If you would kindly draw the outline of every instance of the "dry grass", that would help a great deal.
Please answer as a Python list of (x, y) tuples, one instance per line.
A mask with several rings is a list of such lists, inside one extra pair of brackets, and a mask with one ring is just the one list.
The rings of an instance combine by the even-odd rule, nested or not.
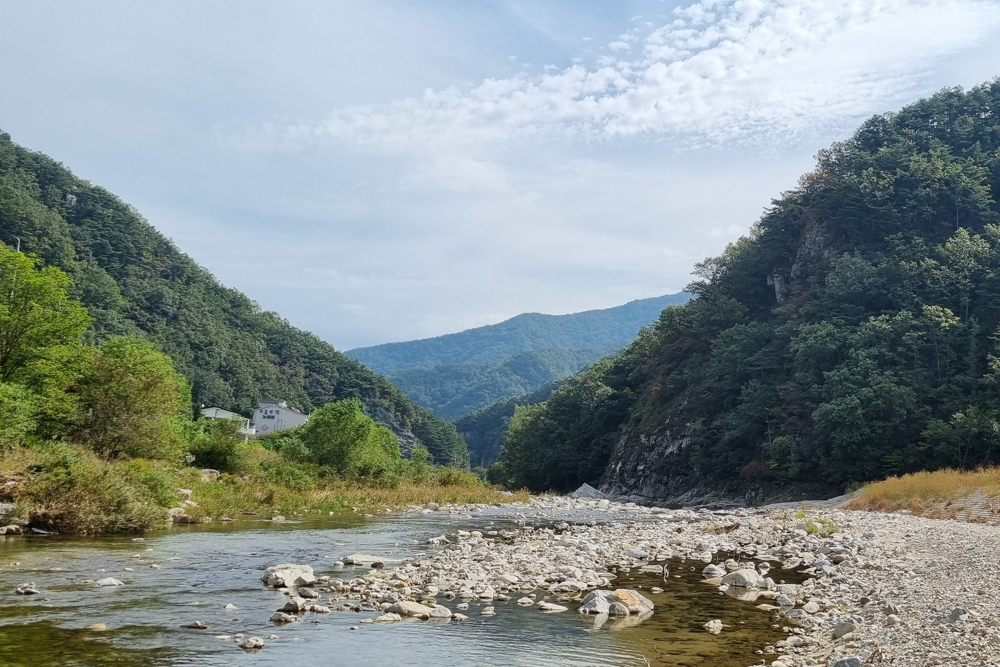
[(974, 471), (964, 471), (947, 469), (930, 472), (920, 472), (892, 478), (870, 484), (862, 489), (860, 496), (846, 505), (847, 509), (890, 512), (906, 509), (916, 515), (924, 515), (936, 518), (955, 518), (969, 508), (962, 502), (955, 502), (974, 496), (990, 499), (1000, 496), (1000, 468), (988, 468)]

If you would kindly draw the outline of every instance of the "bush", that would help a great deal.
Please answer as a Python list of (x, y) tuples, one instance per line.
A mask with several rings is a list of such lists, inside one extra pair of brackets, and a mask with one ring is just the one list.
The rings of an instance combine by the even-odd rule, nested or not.
[(409, 480), (419, 484), (426, 483), (433, 476), (434, 469), (430, 462), (430, 454), (426, 448), (418, 444), (413, 447), (410, 459), (401, 461), (401, 466), (402, 475)]
[(296, 434), (308, 451), (310, 460), (318, 465), (331, 468), (340, 475), (355, 479), (376, 479), (395, 471), (401, 459), (398, 441), (391, 431), (364, 414), (359, 400), (353, 399), (327, 404), (312, 414), (308, 422), (296, 430)]
[(167, 518), (166, 507), (176, 500), (175, 483), (169, 471), (150, 461), (107, 462), (88, 449), (78, 446), (50, 442), (42, 445), (9, 452), (0, 461), (0, 469), (5, 477), (13, 479), (17, 482), (9, 493), (20, 506), (28, 508), (29, 525), (64, 533), (87, 535), (113, 533), (139, 533), (164, 525)]
[(202, 419), (197, 422), (189, 452), (194, 456), (194, 463), (201, 468), (209, 468), (236, 474), (243, 474), (251, 472), (251, 445), (243, 441), (245, 437), (240, 431), (242, 420), (216, 420)]
[(437, 474), (437, 483), (442, 486), (454, 486), (471, 487), (482, 486), (482, 482), (477, 476), (470, 472), (448, 467), (443, 467), (438, 469)]

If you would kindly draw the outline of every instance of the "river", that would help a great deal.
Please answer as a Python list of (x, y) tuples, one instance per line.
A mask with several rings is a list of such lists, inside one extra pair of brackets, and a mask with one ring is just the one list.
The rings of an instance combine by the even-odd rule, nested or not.
[[(332, 569), (336, 560), (356, 551), (397, 559), (430, 553), (429, 536), (500, 526), (513, 517), (508, 510), (498, 508), (462, 518), (440, 513), (364, 517), (356, 514), (277, 523), (249, 520), (176, 528), (135, 541), (129, 537), (71, 538), (56, 536), (0, 537), (0, 665), (172, 666), (183, 665), (286, 667), (293, 665), (533, 665), (644, 665), (740, 667), (760, 661), (753, 651), (780, 638), (767, 614), (698, 583), (703, 563), (668, 561), (669, 581), (646, 575), (621, 574), (615, 586), (641, 587), (657, 605), (654, 615), (635, 628), (607, 624), (595, 629), (594, 619), (574, 612), (547, 614), (510, 603), (495, 603), (496, 616), (479, 616), (479, 603), (472, 601), (466, 622), (412, 621), (386, 625), (359, 624), (373, 613), (335, 612), (328, 615), (308, 614), (302, 622), (277, 627), (266, 619), (288, 598), (259, 584), (259, 576), (268, 565), (288, 562), (314, 565), (317, 575), (358, 576), (361, 568)], [(230, 639), (216, 638), (239, 633), (264, 637), (278, 635), (261, 652), (245, 653)], [(709, 635), (700, 625), (719, 617), (730, 627), (720, 636)], [(107, 577), (118, 578), (125, 586), (100, 588), (92, 582)], [(40, 595), (15, 595), (15, 587), (33, 582)], [(207, 631), (180, 628), (194, 620), (209, 624)], [(648, 594), (649, 587), (658, 584), (666, 590), (659, 595)], [(106, 630), (87, 629), (94, 624), (105, 624)]]

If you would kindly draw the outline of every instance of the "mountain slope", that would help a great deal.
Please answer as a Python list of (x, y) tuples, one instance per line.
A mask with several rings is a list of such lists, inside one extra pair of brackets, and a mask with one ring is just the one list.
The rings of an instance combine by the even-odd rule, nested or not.
[(577, 350), (564, 348), (520, 353), (496, 364), (466, 364), (442, 365), (429, 369), (411, 369), (392, 376), (392, 381), (417, 404), (427, 407), (436, 414), (447, 419), (455, 419), (500, 400), (529, 393), (550, 381), (570, 376), (613, 350)]
[(454, 427), (414, 404), (390, 382), (311, 334), (295, 328), (274, 313), (264, 312), (242, 293), (225, 287), (160, 234), (132, 208), (107, 191), (83, 181), (50, 158), (15, 145), (7, 134), (0, 133), (0, 241), (12, 246), (20, 236), (21, 249), (67, 271), (75, 281), (77, 295), (94, 317), (93, 335), (99, 338), (115, 333), (140, 333), (155, 341), (191, 382), (196, 401), (248, 413), (260, 397), (280, 397), (307, 411), (327, 402), (351, 397), (361, 398), (369, 412), (395, 430), (405, 448), (420, 439), (439, 463), (467, 464), (467, 449)]
[(382, 374), (392, 377), (406, 370), (464, 363), (495, 364), (520, 353), (558, 348), (616, 350), (628, 344), (642, 327), (654, 321), (665, 306), (684, 302), (690, 297), (685, 292), (653, 298), (637, 300), (617, 307), (558, 316), (533, 313), (522, 314), (500, 323), (428, 339), (386, 344), (350, 350), (346, 354)]
[(471, 465), (488, 467), (499, 458), (504, 435), (517, 406), (535, 405), (548, 399), (557, 388), (562, 384), (563, 380), (555, 380), (546, 383), (534, 391), (517, 396), (502, 399), (473, 412), (466, 414), (455, 421), (455, 426), (469, 447)]
[(841, 490), (847, 484), (920, 469), (948, 466), (967, 468), (1000, 463), (1000, 82), (996, 80), (966, 93), (956, 88), (864, 123), (851, 139), (820, 152), (816, 169), (768, 209), (749, 235), (698, 267), (694, 301), (668, 310), (618, 357), (593, 366), (564, 384), (542, 405), (517, 409), (495, 474), (509, 483), (539, 489), (570, 489), (587, 480), (615, 493), (665, 499), (700, 488), (730, 493), (782, 494), (813, 484)]

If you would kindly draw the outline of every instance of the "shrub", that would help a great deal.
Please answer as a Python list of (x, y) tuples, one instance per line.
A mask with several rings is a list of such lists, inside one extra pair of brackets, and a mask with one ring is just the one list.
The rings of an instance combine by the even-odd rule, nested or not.
[(198, 467), (215, 469), (220, 471), (241, 474), (251, 472), (250, 455), (252, 446), (244, 441), (244, 436), (240, 431), (243, 422), (236, 420), (216, 420), (202, 419), (197, 422), (197, 429), (193, 435), (190, 453), (195, 457), (194, 462)]
[(309, 452), (310, 460), (318, 465), (331, 468), (340, 475), (352, 478), (374, 479), (386, 475), (395, 470), (401, 459), (398, 441), (391, 431), (364, 414), (359, 400), (352, 399), (327, 404), (312, 414), (308, 422), (297, 430), (297, 435)]
[(175, 500), (175, 483), (167, 470), (147, 461), (107, 462), (88, 449), (78, 446), (51, 442), (9, 453), (0, 463), (5, 475), (18, 480), (12, 494), (17, 504), (28, 508), (29, 525), (71, 534), (138, 533), (166, 524), (166, 507)]

